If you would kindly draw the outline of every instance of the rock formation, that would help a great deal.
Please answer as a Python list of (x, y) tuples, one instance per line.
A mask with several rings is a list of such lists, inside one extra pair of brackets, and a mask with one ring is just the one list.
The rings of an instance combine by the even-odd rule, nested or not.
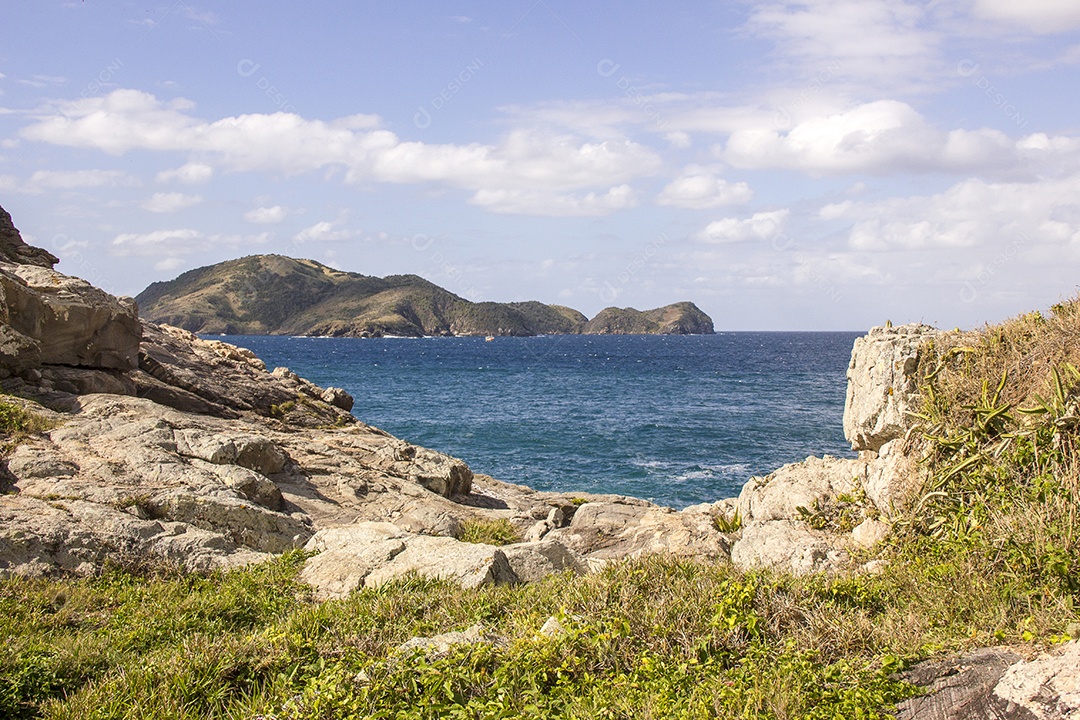
[[(917, 467), (901, 449), (905, 410), (915, 406), (911, 359), (930, 330), (922, 327), (874, 329), (853, 348), (845, 426), (860, 458), (811, 458), (749, 481), (738, 498), (675, 511), (629, 497), (540, 492), (474, 474), (464, 462), (390, 436), (352, 416), (353, 398), (339, 388), (320, 388), (282, 367), (271, 371), (249, 351), (181, 329), (139, 320), (137, 306), (51, 269), (52, 258), (24, 245), (12, 225), (3, 223), (2, 257), (21, 262), (0, 262), (0, 386), (18, 404), (47, 418), (55, 427), (22, 441), (3, 459), (6, 494), (0, 495), (0, 574), (93, 573), (105, 563), (170, 563), (192, 570), (246, 564), (295, 547), (317, 551), (302, 573), (325, 598), (412, 572), (453, 577), (466, 584), (533, 581), (553, 572), (594, 570), (614, 560), (660, 552), (734, 562), (743, 567), (766, 565), (804, 572), (845, 567), (853, 549), (874, 545), (887, 533), (889, 517), (903, 508), (922, 481)], [(509, 520), (523, 541), (501, 548), (457, 541), (466, 523)], [(314, 295), (324, 269), (305, 266)], [(654, 322), (678, 321), (659, 310)]]
[(897, 720), (1061, 720), (1080, 717), (1080, 643), (1073, 641), (1027, 662), (1012, 650), (1001, 648), (980, 649), (958, 657), (921, 663), (902, 674), (902, 679), (924, 688), (925, 693), (900, 704), (897, 709)]

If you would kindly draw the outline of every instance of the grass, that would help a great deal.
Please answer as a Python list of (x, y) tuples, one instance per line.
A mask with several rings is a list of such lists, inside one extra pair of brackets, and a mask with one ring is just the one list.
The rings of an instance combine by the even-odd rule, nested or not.
[[(0, 716), (18, 718), (265, 718), (309, 720), (349, 717), (404, 718), (879, 718), (916, 689), (896, 680), (895, 671), (923, 658), (1002, 643), (1036, 649), (1080, 635), (1077, 503), (1080, 373), (1073, 373), (1080, 318), (1070, 302), (1046, 317), (1026, 316), (983, 332), (943, 336), (921, 354), (920, 376), (926, 401), (909, 449), (924, 456), (932, 479), (916, 508), (878, 552), (887, 562), (880, 574), (794, 577), (774, 572), (739, 572), (729, 565), (656, 557), (621, 562), (589, 576), (556, 575), (534, 585), (463, 590), (448, 583), (410, 578), (320, 605), (295, 578), (304, 555), (293, 552), (262, 566), (203, 576), (109, 570), (96, 579), (0, 580)], [(506, 644), (460, 646), (441, 656), (395, 651), (405, 640), (477, 625), (506, 638)], [(854, 495), (810, 512), (821, 526), (845, 528), (859, 519)], [(477, 523), (465, 533), (486, 542), (509, 536), (507, 525)], [(553, 616), (564, 630), (552, 637), (538, 631)]]
[(27, 410), (8, 396), (0, 395), (0, 456), (6, 455), (19, 443), (34, 434), (46, 431), (54, 427), (54, 423), (47, 418)]
[(483, 520), (477, 520), (470, 520), (463, 523), (458, 538), (462, 542), (489, 544), (499, 546), (512, 544), (521, 541), (520, 534), (507, 519)]

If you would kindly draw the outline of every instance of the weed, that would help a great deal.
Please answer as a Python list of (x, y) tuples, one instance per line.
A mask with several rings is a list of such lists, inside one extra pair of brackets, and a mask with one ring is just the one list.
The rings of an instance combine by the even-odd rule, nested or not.
[(713, 521), (714, 526), (720, 533), (729, 534), (737, 532), (743, 528), (743, 520), (738, 509), (736, 509), (730, 517), (725, 514), (719, 514), (714, 516)]

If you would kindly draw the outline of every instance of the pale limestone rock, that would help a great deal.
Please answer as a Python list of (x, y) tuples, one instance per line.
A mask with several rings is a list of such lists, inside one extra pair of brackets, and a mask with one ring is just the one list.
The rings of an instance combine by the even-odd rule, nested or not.
[(728, 540), (717, 530), (711, 515), (699, 513), (680, 513), (643, 501), (626, 498), (615, 502), (589, 502), (578, 507), (568, 527), (550, 531), (544, 536), (544, 540), (557, 540), (592, 561), (636, 557), (657, 553), (683, 556), (697, 556), (713, 559), (726, 558), (728, 550)]
[(501, 548), (517, 580), (526, 583), (538, 581), (549, 575), (563, 572), (568, 570), (577, 574), (584, 574), (587, 570), (587, 565), (579, 555), (561, 543), (543, 540), (536, 542), (528, 542), (509, 545)]
[(804, 461), (783, 466), (764, 478), (753, 478), (744, 485), (738, 500), (738, 509), (744, 522), (766, 522), (772, 520), (797, 519), (801, 516), (797, 508), (802, 507), (811, 510), (818, 504), (835, 498), (841, 494), (853, 494), (862, 488), (866, 473), (866, 463), (858, 459), (839, 459), (829, 456), (823, 458), (809, 457)]
[(915, 374), (920, 346), (941, 332), (935, 328), (920, 324), (909, 324), (896, 327), (873, 327), (866, 336), (856, 339), (847, 373), (848, 383), (844, 417), (844, 432), (853, 449), (877, 451), (884, 443), (903, 436), (911, 424), (908, 413), (920, 410)]
[(852, 541), (858, 546), (864, 548), (870, 548), (875, 546), (888, 536), (890, 529), (887, 524), (872, 518), (867, 518), (858, 525), (851, 532)]
[(400, 477), (409, 479), (434, 493), (447, 497), (470, 493), (473, 476), (471, 469), (463, 462), (455, 458), (420, 447), (412, 445), (402, 440), (392, 439), (376, 452), (374, 460), (379, 463), (380, 467)]
[(222, 535), (182, 524), (141, 519), (114, 507), (86, 501), (65, 499), (46, 501), (36, 498), (8, 495), (0, 505), (0, 576), (11, 574), (29, 576), (48, 575), (60, 570), (92, 575), (107, 561), (123, 563), (169, 562), (191, 571), (230, 567), (266, 560), (269, 555), (238, 546)]
[(892, 517), (902, 513), (909, 509), (928, 478), (926, 466), (918, 462), (918, 458), (903, 451), (904, 441), (897, 439), (884, 444), (880, 449), (877, 457), (868, 462), (865, 487), (866, 495), (885, 516)]
[(326, 529), (311, 537), (304, 549), (321, 552), (307, 561), (300, 578), (317, 588), (317, 593), (323, 597), (340, 597), (358, 587), (371, 587), (414, 573), (422, 576), (448, 579), (468, 588), (486, 584), (516, 582), (516, 578), (502, 550), (493, 546), (460, 542), (452, 538), (415, 535), (404, 531), (391, 523), (379, 522), (361, 522), (353, 525)]
[(368, 576), (374, 570), (389, 563), (406, 548), (403, 540), (392, 537), (383, 537), (359, 544), (350, 549), (344, 548), (324, 552), (307, 560), (299, 575), (299, 579), (315, 588), (317, 599), (324, 600), (345, 598), (352, 592), (363, 587)]
[(197, 428), (177, 430), (175, 434), (177, 451), (181, 455), (196, 458), (215, 464), (233, 464), (250, 469), (263, 475), (271, 475), (282, 471), (287, 461), (287, 455), (271, 441), (264, 437), (256, 435), (225, 433), (209, 435)]
[(301, 518), (255, 506), (234, 494), (203, 489), (199, 493), (178, 489), (156, 495), (147, 502), (155, 516), (171, 521), (183, 523), (222, 534), (238, 545), (242, 545), (261, 552), (278, 553), (302, 547), (313, 533), (310, 523)]
[(731, 559), (734, 565), (741, 569), (768, 567), (783, 569), (798, 574), (839, 569), (849, 558), (842, 539), (810, 528), (804, 523), (791, 520), (777, 520), (764, 523), (752, 524), (743, 529), (741, 538), (732, 546)]
[(554, 616), (550, 616), (541, 627), (539, 631), (540, 635), (550, 638), (559, 637), (565, 635), (567, 631), (560, 620)]
[(38, 265), (13, 265), (0, 263), (0, 284), (8, 323), (13, 330), (38, 343), (39, 363), (96, 368), (131, 370), (137, 368), (139, 346), (142, 332), (135, 303), (129, 298), (119, 299), (94, 287), (87, 282)]
[(1039, 720), (1056, 720), (1068, 718), (1080, 718), (1080, 642), (1073, 641), (1040, 656), (1033, 661), (1016, 663), (1007, 669), (993, 690), (995, 696), (1008, 703), (1022, 707)]
[(375, 586), (414, 573), (421, 576), (450, 580), (467, 589), (489, 584), (516, 582), (515, 576), (502, 549), (490, 545), (465, 543), (449, 537), (413, 536), (407, 540), (405, 550), (394, 557), (392, 562), (374, 569), (364, 580), (366, 586)]
[(265, 476), (251, 469), (236, 465), (220, 465), (209, 463), (201, 466), (196, 459), (192, 464), (220, 478), (225, 486), (235, 491), (252, 502), (274, 511), (282, 511), (284, 507), (284, 499), (278, 486)]
[(406, 653), (419, 652), (429, 659), (437, 658), (446, 654), (455, 646), (480, 644), (485, 645), (504, 646), (508, 644), (508, 640), (504, 637), (493, 633), (486, 632), (482, 625), (476, 624), (463, 631), (454, 631), (429, 637), (415, 637), (398, 646), (395, 651), (399, 653)]
[(322, 393), (320, 397), (324, 402), (347, 411), (352, 411), (354, 404), (354, 398), (348, 392), (341, 388), (335, 387), (328, 387)]

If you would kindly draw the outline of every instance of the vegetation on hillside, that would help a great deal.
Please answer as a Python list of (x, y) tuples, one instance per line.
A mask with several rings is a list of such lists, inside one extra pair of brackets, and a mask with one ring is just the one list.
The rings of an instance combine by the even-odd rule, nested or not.
[[(1080, 636), (1080, 591), (1077, 585), (1077, 478), (1080, 310), (1074, 302), (975, 333), (943, 335), (920, 354), (925, 405), (909, 447), (925, 455), (933, 480), (919, 503), (878, 555), (887, 561), (880, 574), (796, 577), (765, 571), (742, 573), (727, 565), (659, 558), (622, 562), (592, 576), (554, 576), (534, 585), (464, 590), (443, 582), (413, 579), (362, 590), (341, 601), (317, 603), (295, 577), (303, 555), (297, 552), (256, 568), (204, 576), (140, 575), (114, 568), (98, 578), (60, 581), (13, 579), (0, 582), (0, 633), (8, 650), (0, 659), (0, 716), (19, 718), (322, 718), (876, 718), (916, 691), (894, 676), (904, 665), (939, 654), (995, 644), (1043, 646)], [(469, 628), (478, 623), (505, 643), (461, 645), (441, 654), (396, 650), (406, 639)]]
[(633, 308), (622, 308), (610, 307), (603, 310), (585, 325), (583, 331), (588, 334), (712, 334), (714, 330), (712, 320), (692, 303), (678, 303), (648, 311), (639, 311)]
[[(532, 301), (511, 303), (471, 302), (413, 274), (380, 278), (338, 271), (316, 262), (275, 255), (251, 256), (189, 271), (171, 281), (154, 283), (137, 296), (142, 317), (202, 333), (314, 335), (345, 336), (501, 335), (576, 334), (588, 330), (586, 316), (569, 308)], [(620, 332), (712, 333), (712, 320), (690, 303), (680, 303), (645, 313), (630, 311), (640, 317)]]

